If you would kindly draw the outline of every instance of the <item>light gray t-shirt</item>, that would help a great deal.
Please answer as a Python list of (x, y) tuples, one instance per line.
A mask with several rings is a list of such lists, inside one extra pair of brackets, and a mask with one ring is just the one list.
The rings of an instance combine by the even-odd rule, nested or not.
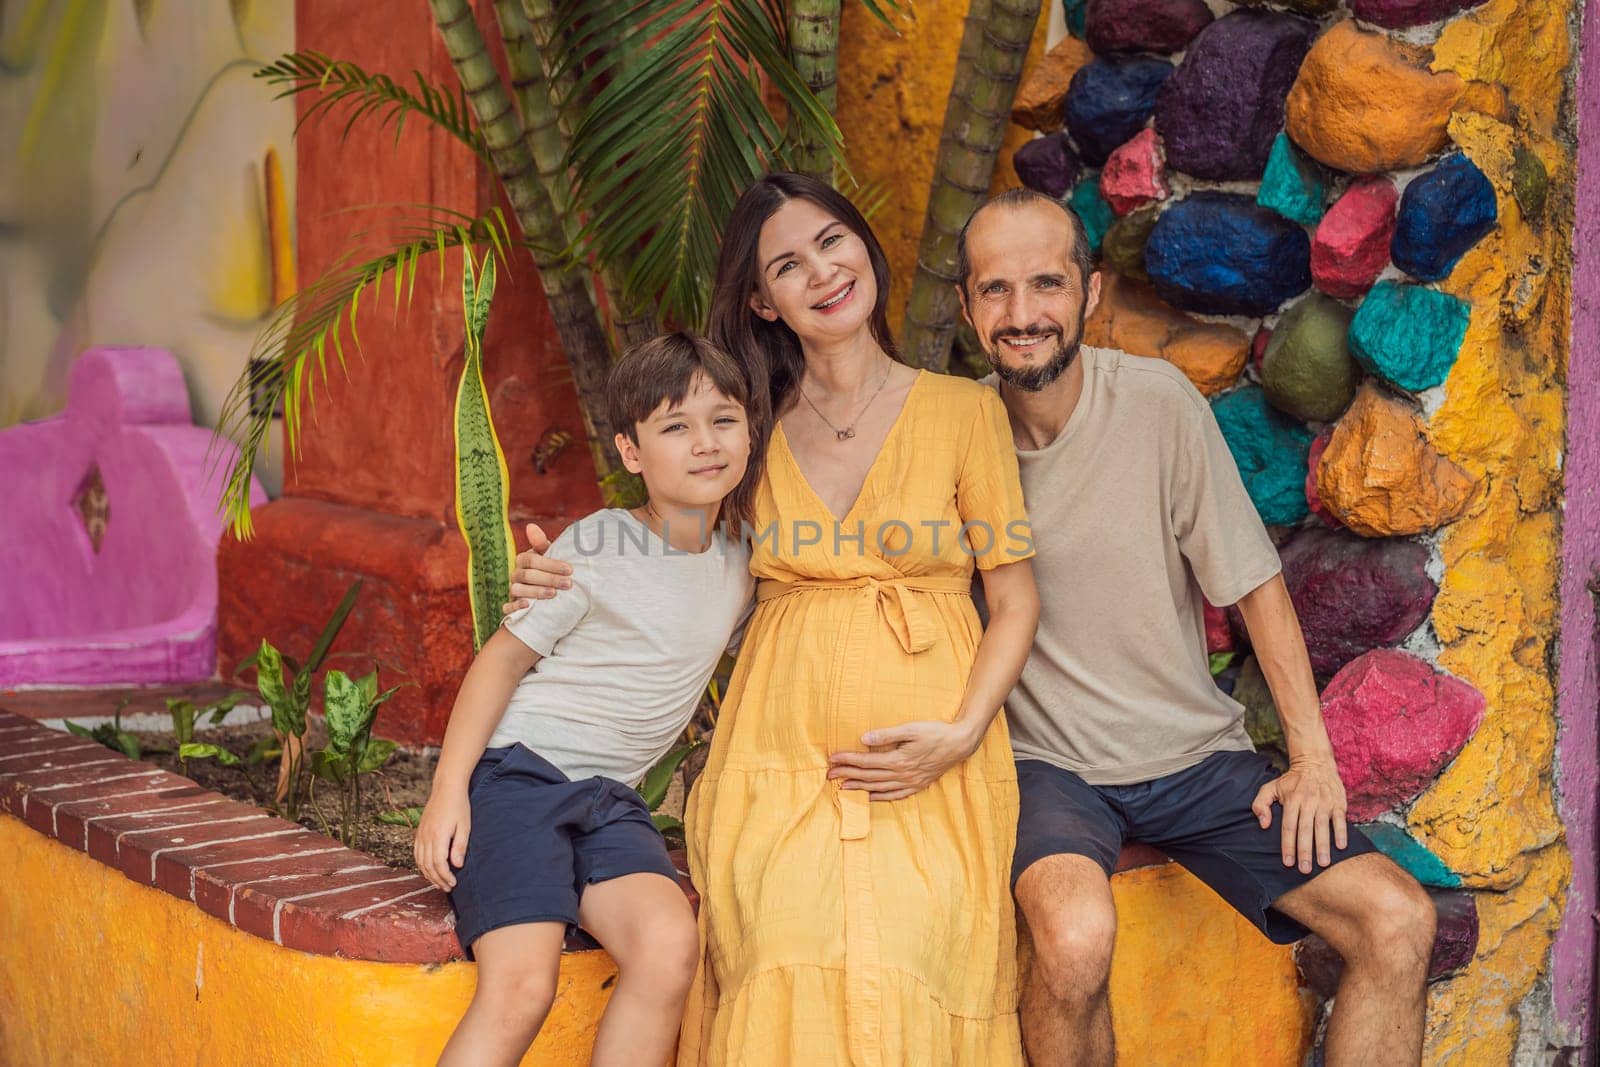
[(548, 556), (573, 564), (573, 587), (508, 616), (502, 625), (542, 658), (519, 682), (488, 745), (492, 748), (522, 742), (574, 780), (600, 775), (634, 786), (668, 749), (686, 726), (723, 652), (733, 648), (752, 607), (754, 587), (747, 546), (718, 532), (704, 553), (677, 551), (625, 509), (603, 509), (573, 523), (552, 543)]
[(1041, 760), (1076, 772), (1092, 784), (1132, 784), (1175, 773), (1220, 750), (1251, 750), (1241, 706), (1219, 690), (1211, 678), (1204, 632), (1203, 597), (1220, 606), (1231, 604), (1280, 572), (1278, 554), (1258, 517), (1207, 402), (1181, 372), (1163, 360), (1083, 346), (1084, 390), (1061, 435), (1042, 449), (1016, 451), (1037, 554), (1032, 563), (1042, 609), (1033, 650), (1005, 707), (1016, 757)]

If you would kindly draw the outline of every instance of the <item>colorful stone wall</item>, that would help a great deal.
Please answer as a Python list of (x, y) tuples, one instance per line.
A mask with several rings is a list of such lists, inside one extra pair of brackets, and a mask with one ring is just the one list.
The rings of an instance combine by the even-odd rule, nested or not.
[[(1550, 1017), (1549, 963), (1572, 866), (1556, 807), (1554, 674), (1573, 215), (1573, 3), (1457, 0), (1287, 0), (1277, 7), (1182, 0), (1068, 0), (1068, 36), (1035, 68), (1012, 117), (1043, 134), (1015, 153), (1018, 178), (1079, 208), (1106, 264), (1105, 299), (1085, 339), (1173, 361), (1209, 396), (1258, 510), (1279, 540), (1289, 587), (1300, 612), (1355, 819), (1436, 894), (1442, 925), (1429, 1004), (1428, 1063), (1532, 1063), (1547, 1044), (1573, 1040)], [(1275, 712), (1238, 624), (1216, 617), (1213, 648), (1241, 655), (1220, 681), (1246, 704), (1258, 744), (1282, 752)], [(1313, 991), (1329, 994), (1338, 961), (1314, 939), (1300, 948), (1302, 976)]]
[[(0, 426), (57, 413), (64, 407), (68, 372), (78, 353), (95, 344), (160, 346), (180, 360), (197, 424), (213, 426), (271, 308), (293, 290), (294, 108), (252, 77), (255, 68), (294, 48), (293, 7), (268, 0), (84, 0), (0, 5)], [(272, 463), (257, 468), (274, 490), (281, 477), (281, 453), (275, 448)]]

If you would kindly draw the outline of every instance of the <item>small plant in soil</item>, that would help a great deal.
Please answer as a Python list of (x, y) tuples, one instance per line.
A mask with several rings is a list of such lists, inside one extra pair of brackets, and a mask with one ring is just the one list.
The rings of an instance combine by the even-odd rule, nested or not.
[(220, 725), (228, 715), (247, 695), (241, 692), (234, 692), (218, 700), (202, 705), (196, 705), (192, 700), (168, 697), (165, 701), (179, 749), (180, 769), (187, 776), (187, 757), (182, 749), (192, 746), (196, 721), (208, 715), (212, 726)]
[[(384, 767), (398, 746), (393, 741), (371, 737), (371, 732), (379, 707), (401, 687), (395, 686), (379, 694), (377, 670), (354, 681), (340, 670), (330, 670), (324, 680), (324, 714), (329, 741), (325, 748), (311, 754), (309, 768), (314, 778), (332, 783), (336, 787), (339, 804), (339, 840), (348, 847), (358, 847), (355, 838), (360, 823), (362, 777)], [(318, 816), (328, 828), (320, 808), (316, 808)]]
[(63, 723), (70, 733), (93, 740), (110, 749), (121, 753), (130, 759), (137, 760), (141, 757), (141, 746), (139, 740), (133, 735), (124, 731), (121, 726), (121, 712), (128, 702), (124, 700), (115, 708), (111, 722), (101, 724), (91, 729), (69, 721)]

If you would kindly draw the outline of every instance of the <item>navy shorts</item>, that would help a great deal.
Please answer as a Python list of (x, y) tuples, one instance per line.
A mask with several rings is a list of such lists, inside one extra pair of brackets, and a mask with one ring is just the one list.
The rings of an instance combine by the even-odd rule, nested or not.
[(456, 870), (456, 885), (449, 895), (456, 914), (456, 933), (470, 959), (474, 942), (485, 933), (506, 926), (544, 921), (577, 925), (579, 900), (585, 886), (629, 874), (656, 873), (676, 881), (676, 871), (645, 803), (635, 790), (615, 780), (597, 776), (574, 781), (527, 747), (519, 744), (486, 750), (469, 779), (471, 825), (464, 865)]
[[(1017, 761), (1020, 810), (1012, 883), (1035, 861), (1056, 854), (1082, 855), (1096, 861), (1110, 876), (1125, 843), (1136, 842), (1156, 847), (1199, 878), (1276, 943), (1290, 944), (1309, 933), (1302, 925), (1271, 907), (1285, 892), (1307, 883), (1325, 868), (1315, 867), (1310, 875), (1283, 864), (1281, 849), (1281, 805), (1274, 804), (1271, 829), (1263, 830), (1250, 807), (1260, 789), (1282, 773), (1265, 757), (1247, 750), (1212, 753), (1196, 765), (1151, 781), (1129, 785), (1093, 786), (1074, 773), (1037, 760)], [(1363, 833), (1350, 826), (1347, 849), (1333, 849), (1334, 863), (1378, 850)]]

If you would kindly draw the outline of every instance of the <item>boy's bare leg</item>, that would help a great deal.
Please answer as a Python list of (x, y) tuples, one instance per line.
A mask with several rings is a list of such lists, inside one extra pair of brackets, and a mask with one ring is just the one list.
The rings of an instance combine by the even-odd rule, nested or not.
[(477, 984), (472, 1001), (440, 1057), (440, 1067), (478, 1067), (482, 1065), (517, 1065), (538, 1033), (553, 1003), (565, 930), (564, 922), (540, 922), (503, 927), (481, 935), (472, 947), (477, 964)]
[(1030, 865), (1018, 880), (1013, 894), (1028, 926), (1034, 952), (1032, 964), (1024, 978), (1020, 1007), (1022, 1036), (1029, 1062), (1035, 1067), (1110, 1067), (1116, 1059), (1108, 987), (1117, 920), (1108, 877), (1095, 861), (1079, 855), (1050, 855)]
[(679, 884), (659, 874), (638, 873), (588, 885), (580, 899), (579, 924), (600, 942), (618, 964), (619, 979), (600, 1023), (591, 1058), (592, 1067), (657, 1067), (668, 1062), (675, 1048), (687, 996), (700, 956), (698, 933), (692, 910)]

